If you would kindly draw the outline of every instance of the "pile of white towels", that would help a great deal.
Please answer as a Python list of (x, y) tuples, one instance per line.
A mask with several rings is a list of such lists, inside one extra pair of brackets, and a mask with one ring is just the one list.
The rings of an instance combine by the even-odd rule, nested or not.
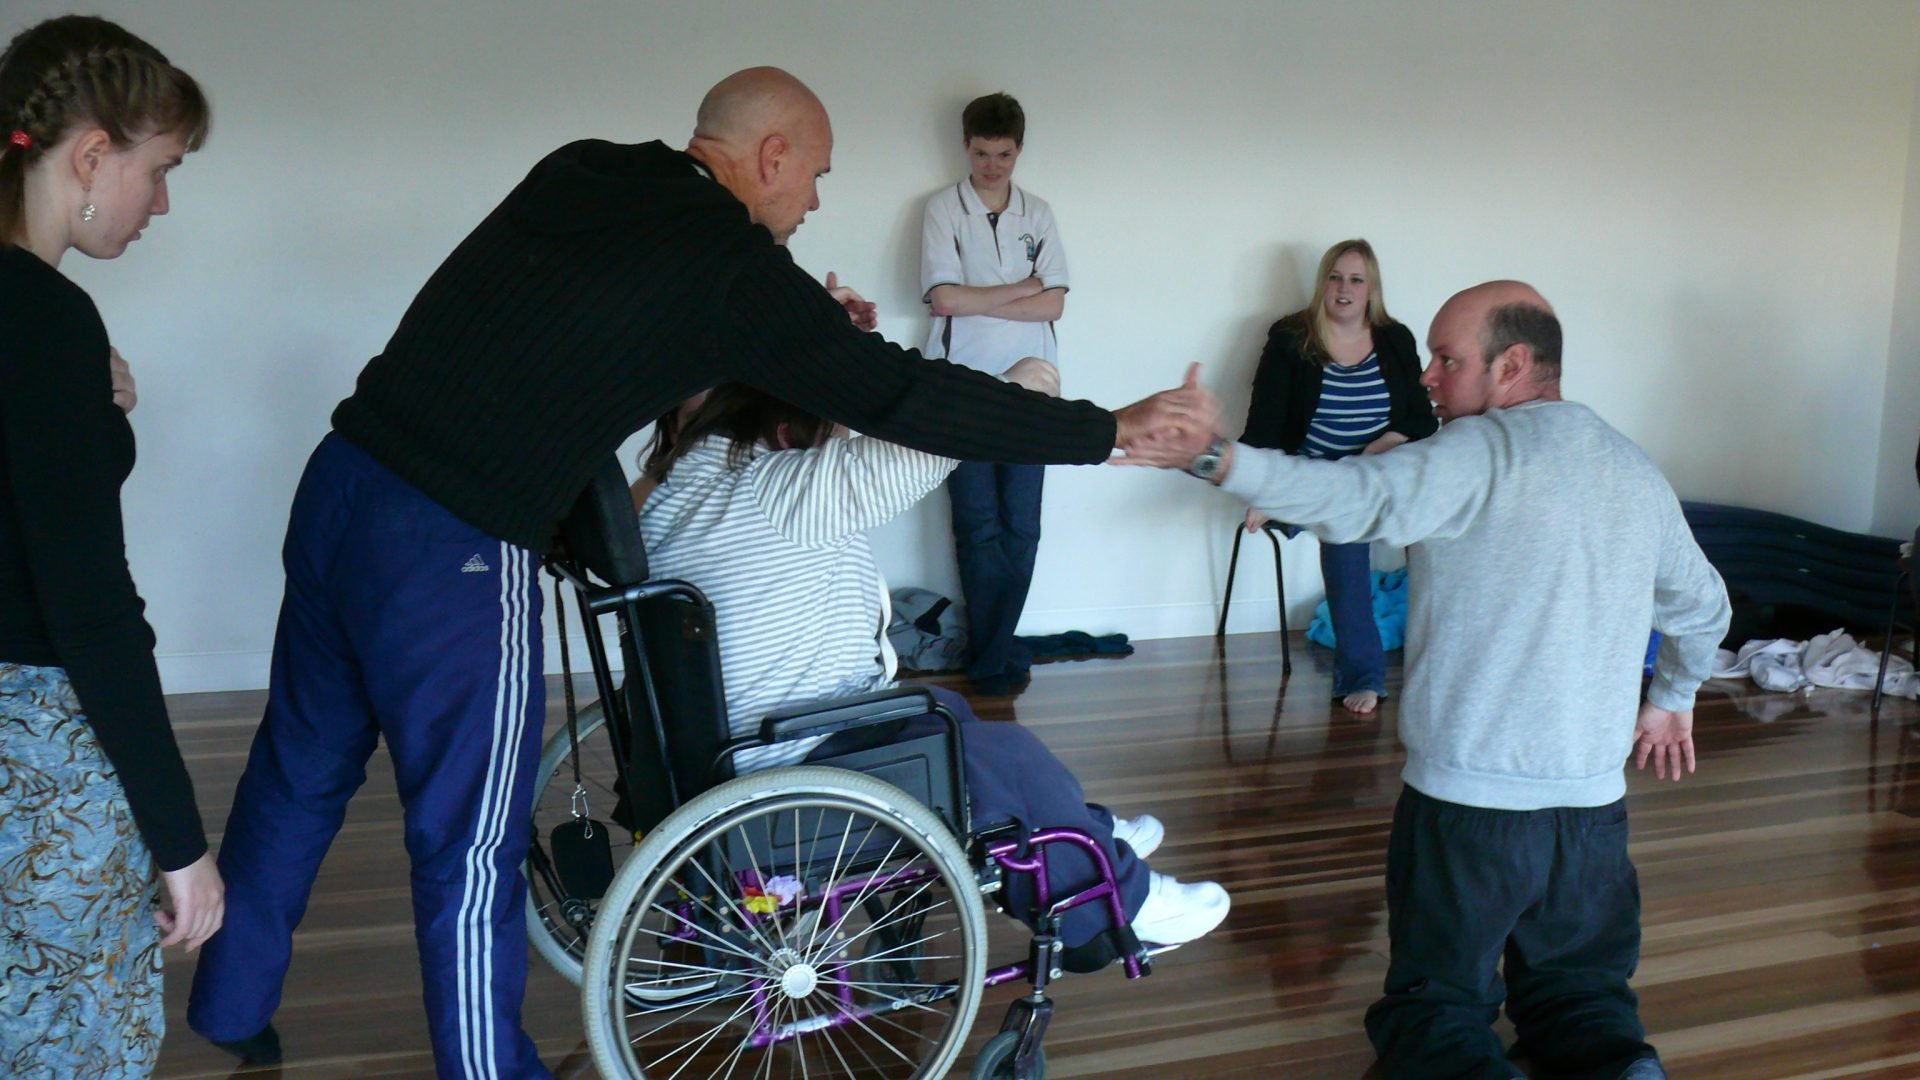
[[(1879, 670), (1881, 654), (1866, 649), (1841, 629), (1802, 642), (1785, 639), (1750, 641), (1736, 651), (1718, 650), (1713, 673), (1715, 678), (1749, 676), (1755, 684), (1768, 691), (1789, 692), (1819, 687), (1872, 691)], [(1888, 695), (1920, 700), (1920, 678), (1911, 662), (1897, 655), (1889, 657), (1884, 691)]]

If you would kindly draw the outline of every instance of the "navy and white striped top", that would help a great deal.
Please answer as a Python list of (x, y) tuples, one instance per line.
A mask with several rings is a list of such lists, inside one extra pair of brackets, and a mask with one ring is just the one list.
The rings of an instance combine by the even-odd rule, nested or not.
[(1330, 363), (1323, 371), (1321, 395), (1300, 452), (1309, 458), (1338, 459), (1358, 452), (1387, 428), (1391, 406), (1390, 397), (1377, 353), (1370, 353), (1362, 363), (1348, 367)]
[[(756, 734), (764, 715), (783, 706), (882, 689), (894, 680), (895, 659), (884, 634), (889, 618), (886, 588), (875, 563), (867, 532), (905, 511), (943, 482), (958, 462), (857, 435), (831, 438), (811, 449), (772, 450), (757, 446), (750, 461), (737, 466), (728, 460), (729, 439), (713, 435), (690, 448), (648, 500), (638, 519), (653, 574), (694, 582), (713, 604), (730, 729), (735, 736)], [(741, 774), (803, 760), (825, 735), (741, 751), (735, 769)]]

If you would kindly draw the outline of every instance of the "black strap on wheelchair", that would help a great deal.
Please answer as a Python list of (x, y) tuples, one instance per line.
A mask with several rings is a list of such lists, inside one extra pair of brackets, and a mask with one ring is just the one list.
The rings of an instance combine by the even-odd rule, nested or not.
[(561, 577), (556, 571), (553, 575), (555, 608), (563, 671), (563, 690), (566, 706), (571, 766), (574, 784), (571, 800), (571, 820), (558, 825), (551, 831), (549, 841), (554, 869), (569, 899), (599, 900), (610, 886), (614, 871), (611, 852), (611, 838), (606, 825), (592, 819), (581, 771), (577, 707), (571, 670), (569, 645)]
[(555, 610), (563, 670), (563, 690), (566, 709), (570, 748), (570, 760), (574, 786), (570, 802), (574, 819), (587, 821), (588, 825), (584, 838), (592, 838), (590, 811), (587, 804), (587, 792), (583, 784), (579, 756), (579, 739), (576, 700), (570, 662), (570, 653), (561, 576), (552, 570)]

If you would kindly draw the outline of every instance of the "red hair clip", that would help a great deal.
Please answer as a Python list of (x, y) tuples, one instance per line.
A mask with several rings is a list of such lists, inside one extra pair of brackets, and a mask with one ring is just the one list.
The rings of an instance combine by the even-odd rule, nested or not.
[(16, 129), (10, 135), (9, 142), (13, 145), (29, 150), (33, 144), (33, 138), (23, 130)]

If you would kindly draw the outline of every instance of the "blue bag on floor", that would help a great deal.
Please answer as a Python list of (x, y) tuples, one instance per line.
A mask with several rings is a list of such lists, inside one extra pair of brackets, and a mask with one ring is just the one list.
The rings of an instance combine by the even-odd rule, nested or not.
[[(1391, 571), (1372, 573), (1372, 603), (1374, 616), (1384, 651), (1394, 651), (1404, 646), (1407, 617), (1407, 572), (1405, 567)], [(1306, 635), (1308, 640), (1332, 648), (1336, 644), (1328, 603), (1324, 600), (1318, 605)]]

